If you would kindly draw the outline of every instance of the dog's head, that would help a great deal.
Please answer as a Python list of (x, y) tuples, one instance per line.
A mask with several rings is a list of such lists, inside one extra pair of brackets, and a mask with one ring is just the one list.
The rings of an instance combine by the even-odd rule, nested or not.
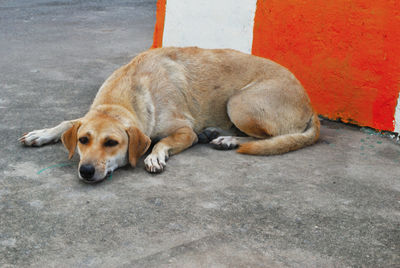
[(79, 178), (87, 182), (97, 182), (104, 179), (117, 168), (125, 165), (129, 162), (135, 168), (138, 159), (146, 152), (150, 145), (151, 140), (136, 127), (126, 127), (119, 121), (111, 117), (105, 117), (100, 120), (95, 118), (89, 119), (85, 119), (75, 122), (71, 128), (62, 134), (62, 142), (69, 152), (69, 158), (73, 157), (76, 147), (80, 156), (80, 161), (78, 169), (79, 173)]

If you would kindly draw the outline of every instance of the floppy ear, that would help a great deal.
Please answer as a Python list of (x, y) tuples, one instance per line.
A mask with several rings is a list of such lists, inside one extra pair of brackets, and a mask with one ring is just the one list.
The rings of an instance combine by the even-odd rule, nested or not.
[(69, 154), (68, 158), (71, 159), (74, 154), (77, 143), (77, 132), (80, 126), (81, 126), (81, 122), (79, 121), (76, 122), (72, 124), (74, 125), (69, 129), (63, 133), (61, 139), (64, 146), (68, 149), (69, 153)]
[(138, 159), (147, 151), (151, 143), (151, 142), (150, 138), (140, 131), (137, 127), (131, 127), (126, 130), (129, 138), (128, 152), (129, 154), (129, 161), (132, 167), (135, 167)]

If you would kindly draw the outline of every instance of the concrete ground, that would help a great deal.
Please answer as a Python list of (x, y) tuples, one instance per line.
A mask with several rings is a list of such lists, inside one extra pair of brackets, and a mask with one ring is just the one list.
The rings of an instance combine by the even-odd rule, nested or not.
[(135, 169), (127, 167), (116, 171), (111, 178), (100, 184), (88, 185), (77, 180), (77, 156), (70, 162), (61, 144), (36, 148), (26, 148), (17, 143), (17, 139), (23, 132), (54, 125), (63, 120), (77, 118), (86, 112), (98, 88), (111, 72), (151, 45), (155, 16), (155, 0), (117, 1), (6, 0), (0, 2), (0, 248), (0, 266), (67, 267), (265, 267), (400, 267), (400, 147), (391, 140), (366, 133), (355, 127), (324, 121), (320, 140), (316, 145), (280, 156), (259, 157), (214, 150), (206, 145), (199, 145), (169, 159), (166, 172), (152, 176), (145, 171), (142, 163)]

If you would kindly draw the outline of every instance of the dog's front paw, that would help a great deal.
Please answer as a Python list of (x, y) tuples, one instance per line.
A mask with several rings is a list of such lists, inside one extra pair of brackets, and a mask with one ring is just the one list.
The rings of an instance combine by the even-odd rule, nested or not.
[(43, 145), (54, 141), (54, 138), (50, 129), (42, 129), (40, 130), (35, 130), (28, 133), (25, 133), (22, 137), (18, 139), (18, 141), (27, 146), (41, 146)]
[(145, 166), (147, 171), (151, 173), (160, 173), (165, 169), (166, 165), (166, 161), (168, 158), (168, 156), (163, 152), (159, 152), (158, 154), (152, 153), (146, 157), (145, 161), (144, 159)]

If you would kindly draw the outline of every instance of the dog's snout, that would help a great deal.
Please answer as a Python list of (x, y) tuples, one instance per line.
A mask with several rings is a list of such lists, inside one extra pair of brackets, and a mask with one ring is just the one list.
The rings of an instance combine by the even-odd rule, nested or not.
[(84, 179), (89, 180), (93, 178), (95, 171), (95, 170), (94, 166), (89, 164), (84, 164), (86, 165), (82, 165), (79, 170), (80, 174)]

